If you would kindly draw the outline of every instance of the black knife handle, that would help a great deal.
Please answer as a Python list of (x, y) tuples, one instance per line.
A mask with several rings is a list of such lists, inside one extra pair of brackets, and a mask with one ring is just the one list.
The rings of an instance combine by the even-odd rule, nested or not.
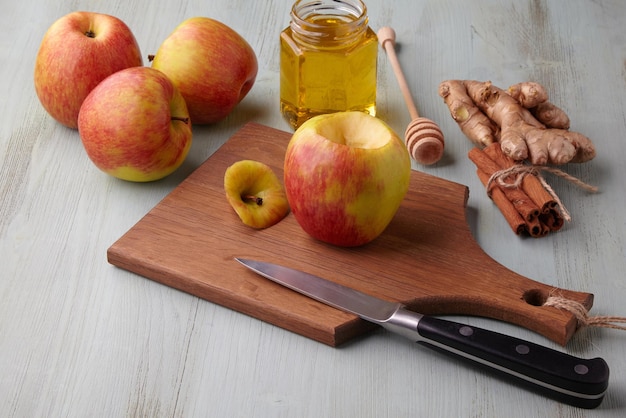
[(578, 407), (591, 409), (600, 405), (608, 386), (609, 370), (607, 363), (602, 358), (582, 359), (540, 345), (488, 330), (423, 315), (417, 324), (417, 332), (423, 338), (417, 342), (439, 350), (471, 360), (479, 365), (498, 372), (543, 394), (559, 401)]

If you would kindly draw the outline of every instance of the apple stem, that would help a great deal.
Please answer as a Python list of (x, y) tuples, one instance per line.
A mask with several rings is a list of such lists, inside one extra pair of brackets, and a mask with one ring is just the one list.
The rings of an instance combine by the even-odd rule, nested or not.
[(154, 54), (149, 54), (148, 57), (148, 61), (150, 62), (154, 60), (155, 56)]
[(263, 203), (263, 198), (261, 197), (256, 196), (252, 195), (244, 195), (243, 194), (242, 199), (244, 202), (254, 202), (259, 206), (261, 206)]
[(95, 38), (95, 32), (91, 31), (93, 30), (89, 30), (85, 32), (85, 35), (90, 38)]
[(189, 118), (187, 117), (183, 118), (183, 117), (172, 116), (171, 119), (173, 121), (181, 121), (188, 125), (189, 122)]

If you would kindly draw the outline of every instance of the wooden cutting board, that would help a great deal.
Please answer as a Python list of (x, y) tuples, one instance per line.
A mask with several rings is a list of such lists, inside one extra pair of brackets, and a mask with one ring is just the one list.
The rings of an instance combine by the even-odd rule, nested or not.
[(370, 244), (356, 248), (339, 248), (316, 241), (304, 232), (291, 214), (274, 226), (264, 230), (255, 230), (245, 226), (227, 203), (223, 189), (223, 174), (228, 165), (243, 159), (254, 159), (269, 164), (281, 178), (285, 150), (291, 134), (251, 122), (244, 127), (108, 249), (108, 261), (114, 265), (166, 285), (268, 322), (332, 346), (338, 345), (371, 329), (365, 321), (305, 297), (252, 273), (232, 258), (242, 257), (277, 263), (309, 272), (391, 301), (400, 301), (419, 312), (427, 314), (457, 314), (483, 316), (513, 323), (537, 332), (564, 345), (578, 329), (576, 320), (571, 313), (541, 305), (552, 291), (579, 302), (589, 309), (593, 302), (593, 294), (557, 289), (514, 273), (492, 259), (474, 241), (465, 218), (468, 187), (416, 171), (412, 172), (409, 192), (395, 217), (384, 233)]

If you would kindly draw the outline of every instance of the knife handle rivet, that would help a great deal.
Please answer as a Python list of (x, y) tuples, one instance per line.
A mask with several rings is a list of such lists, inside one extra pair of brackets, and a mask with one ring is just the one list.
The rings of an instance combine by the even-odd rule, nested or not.
[(467, 326), (463, 326), (459, 329), (459, 333), (464, 336), (468, 337), (472, 335), (474, 331), (473, 330), (471, 327)]
[(574, 368), (574, 370), (577, 374), (582, 375), (584, 375), (588, 373), (589, 372), (589, 368), (585, 365), (581, 364), (577, 364)]
[(530, 347), (524, 344), (519, 344), (521, 345), (517, 345), (516, 348), (515, 347), (517, 353), (520, 354), (524, 355), (529, 353), (530, 351)]

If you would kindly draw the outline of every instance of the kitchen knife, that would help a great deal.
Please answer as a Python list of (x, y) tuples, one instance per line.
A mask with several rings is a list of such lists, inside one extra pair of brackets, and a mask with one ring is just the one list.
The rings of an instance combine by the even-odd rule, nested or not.
[(463, 358), (513, 380), (546, 396), (577, 407), (586, 408), (596, 408), (602, 401), (608, 386), (609, 372), (607, 363), (602, 358), (582, 359), (531, 342), (480, 328), (424, 315), (405, 309), (402, 304), (389, 302), (310, 274), (279, 265), (240, 258), (234, 259), (256, 273), (284, 286), (331, 306), (351, 313), (426, 346)]

